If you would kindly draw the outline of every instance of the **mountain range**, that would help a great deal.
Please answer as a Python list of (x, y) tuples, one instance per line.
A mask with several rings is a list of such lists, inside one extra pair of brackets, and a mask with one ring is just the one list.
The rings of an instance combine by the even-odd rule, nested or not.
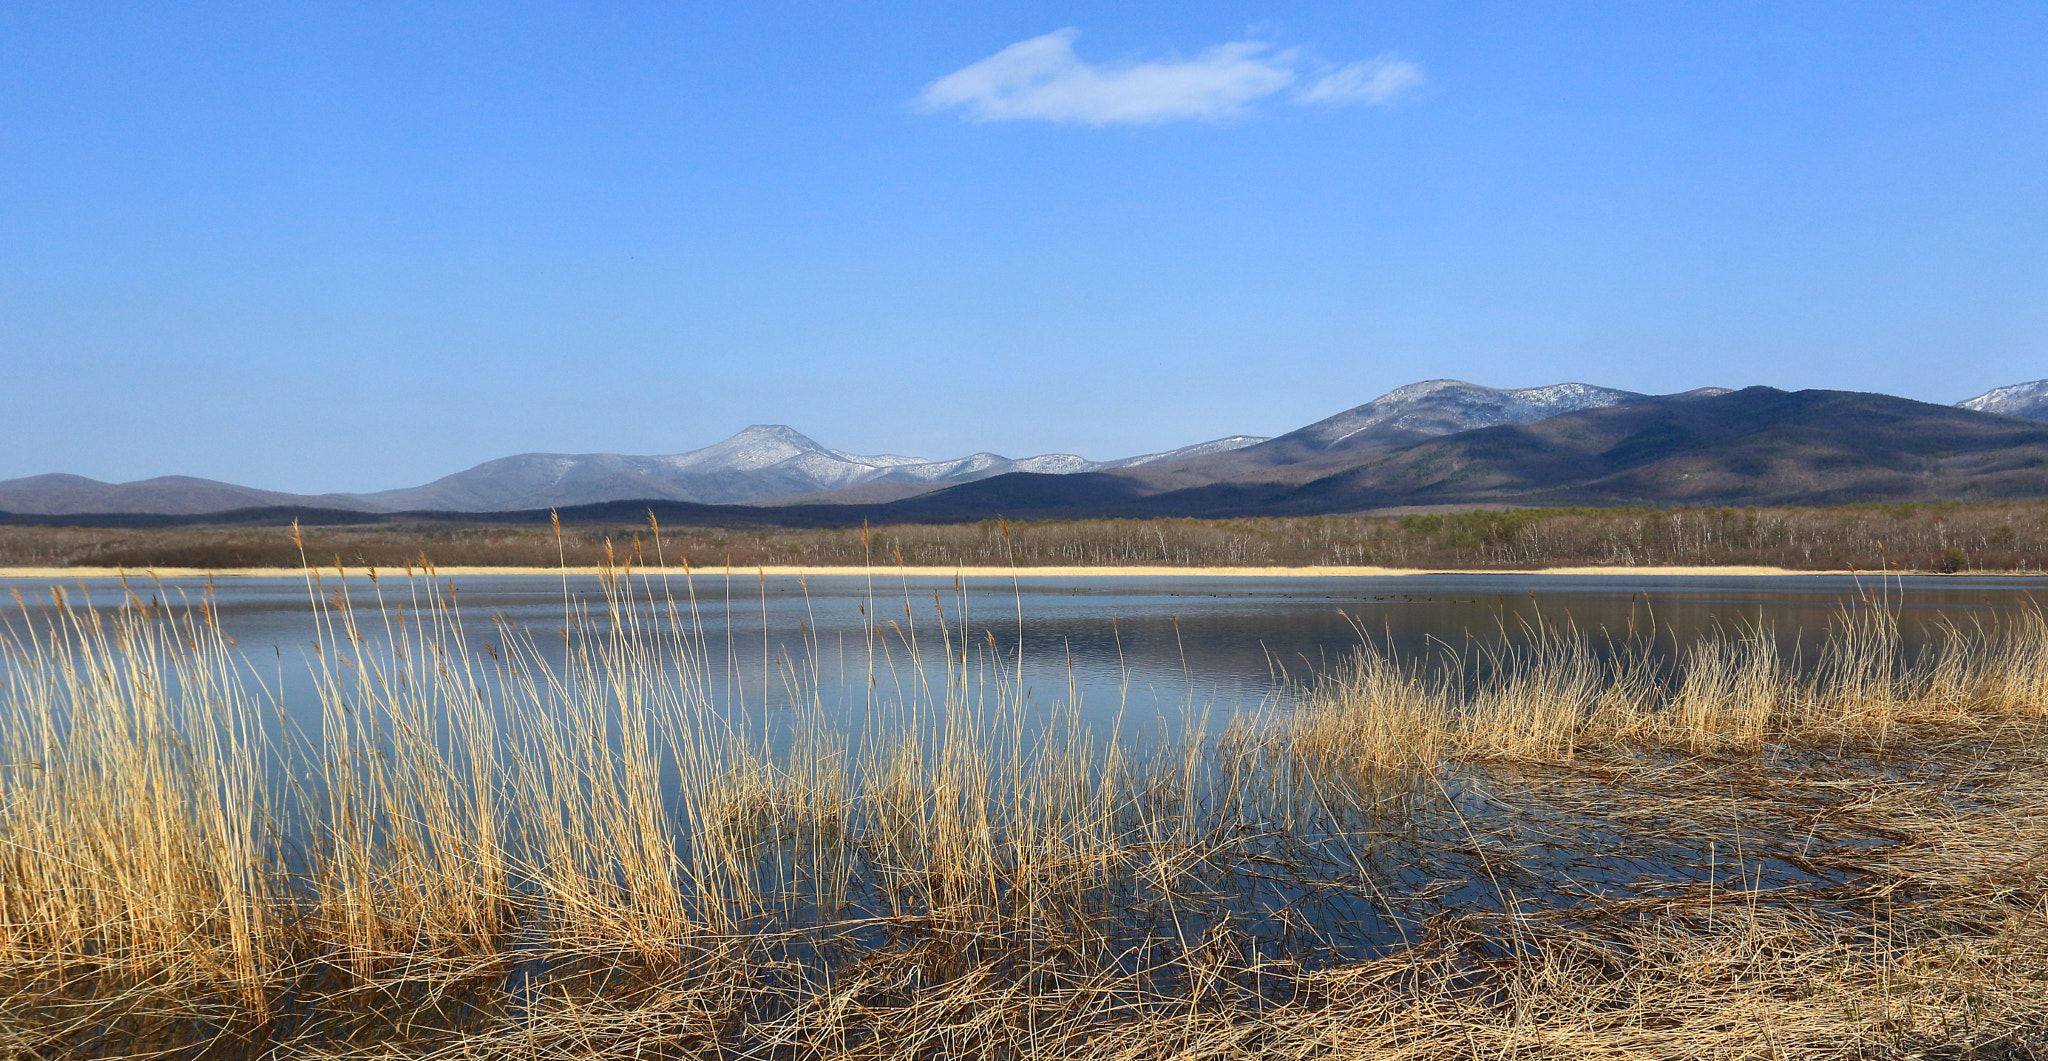
[(240, 509), (323, 509), (333, 517), (381, 521), (393, 513), (506, 514), (588, 509), (593, 518), (627, 503), (656, 503), (708, 521), (799, 524), (1109, 516), (1220, 516), (1341, 512), (1416, 505), (1683, 503), (1828, 504), (1852, 501), (2048, 497), (2048, 380), (2002, 387), (1950, 407), (1859, 392), (1705, 388), (1673, 395), (1651, 395), (1578, 383), (1511, 390), (1433, 379), (1410, 385), (1275, 438), (1240, 436), (1108, 462), (1059, 453), (1013, 460), (989, 452), (940, 461), (894, 455), (866, 456), (829, 449), (785, 426), (756, 425), (710, 447), (675, 455), (527, 454), (494, 460), (421, 486), (364, 494), (295, 495), (177, 476), (114, 485), (65, 474), (0, 481), (0, 512), (42, 520), (89, 513), (189, 517)]
[(829, 449), (784, 425), (753, 425), (714, 445), (681, 454), (651, 455), (531, 453), (496, 459), (419, 486), (368, 493), (291, 494), (184, 476), (168, 476), (117, 484), (69, 474), (51, 474), (0, 481), (0, 512), (40, 515), (99, 513), (203, 514), (242, 508), (294, 506), (373, 512), (418, 511), (481, 512), (569, 506), (627, 499), (663, 500), (713, 504), (744, 504), (796, 500), (883, 502), (969, 481), (1012, 473), (1067, 474), (1110, 470), (1214, 454), (1267, 441), (1261, 436), (1232, 436), (1168, 451), (1097, 462), (1070, 453), (1014, 459), (987, 452), (941, 461), (894, 455), (860, 455)]

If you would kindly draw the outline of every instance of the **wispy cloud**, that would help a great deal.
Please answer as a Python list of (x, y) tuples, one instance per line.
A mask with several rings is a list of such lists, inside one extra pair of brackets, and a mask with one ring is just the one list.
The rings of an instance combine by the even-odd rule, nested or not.
[[(1094, 64), (1079, 58), (1073, 45), (1079, 31), (1069, 28), (1013, 44), (994, 55), (930, 83), (916, 99), (916, 105), (926, 111), (958, 110), (974, 121), (1040, 120), (1089, 126), (1151, 124), (1182, 120), (1214, 120), (1235, 116), (1301, 82), (1304, 62), (1299, 50), (1277, 50), (1269, 43), (1246, 41), (1216, 45), (1191, 58)], [(1291, 97), (1300, 102), (1327, 105), (1390, 103), (1424, 82), (1419, 66), (1384, 56), (1339, 68), (1300, 87)]]
[(1316, 79), (1298, 92), (1295, 97), (1299, 102), (1330, 105), (1362, 104), (1369, 105), (1387, 105), (1414, 91), (1426, 82), (1420, 67), (1414, 63), (1389, 56), (1351, 63)]

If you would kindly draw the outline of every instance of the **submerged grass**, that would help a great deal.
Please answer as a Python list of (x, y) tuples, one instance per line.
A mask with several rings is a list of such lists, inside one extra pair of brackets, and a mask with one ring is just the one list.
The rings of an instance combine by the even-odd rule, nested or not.
[(598, 609), (565, 605), (563, 627), (474, 643), (429, 568), (399, 579), (307, 572), (318, 630), (318, 732), (301, 734), (202, 601), (174, 609), (132, 596), (117, 610), (70, 606), (9, 636), (0, 717), (0, 1057), (1275, 1057), (2034, 1057), (2048, 1045), (2048, 618), (2023, 610), (1908, 653), (1883, 602), (1844, 611), (1810, 666), (1786, 659), (1766, 630), (1734, 630), (1662, 653), (1540, 623), (1483, 651), (1404, 660), (1373, 642), (1283, 707), (1219, 721), (1149, 745), (1028, 703), (1016, 650), (945, 610), (869, 625), (872, 699), (858, 726), (828, 720), (805, 662), (786, 661), (781, 679), (800, 708), (782, 728), (722, 700), (690, 575), (617, 562)]

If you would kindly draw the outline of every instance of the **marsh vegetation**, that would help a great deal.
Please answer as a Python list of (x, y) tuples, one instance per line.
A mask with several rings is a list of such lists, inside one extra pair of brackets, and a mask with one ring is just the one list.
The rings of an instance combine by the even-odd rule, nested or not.
[(265, 668), (230, 642), (205, 598), (174, 604), (143, 583), (122, 608), (26, 612), (7, 637), (0, 742), (0, 1055), (27, 1057), (1587, 1057), (2023, 1056), (2040, 1047), (2048, 984), (2048, 617), (2022, 608), (1909, 648), (1884, 589), (1847, 606), (1801, 659), (1761, 628), (1738, 625), (1673, 646), (1652, 630), (1593, 632), (1544, 616), (1456, 650), (1404, 655), (1365, 631), (1347, 664), (1261, 708), (1197, 717), (1166, 737), (1082, 725), (1074, 703), (1035, 703), (1017, 679), (1017, 645), (945, 608), (877, 600), (865, 649), (875, 668), (915, 668), (853, 721), (800, 706), (820, 677), (802, 657), (784, 660), (779, 677), (800, 709), (769, 719), (721, 702), (704, 664), (710, 629), (684, 570), (611, 557), (600, 607), (566, 606), (559, 626), (473, 638), (434, 573), (307, 571), (318, 726), (295, 727)]
[[(1834, 508), (1530, 508), (1367, 516), (1229, 519), (1100, 520), (939, 524), (830, 529), (668, 526), (659, 544), (671, 561), (712, 566), (860, 566), (877, 557), (914, 566), (1261, 567), (1373, 566), (1427, 569), (1522, 569), (1552, 566), (1766, 566), (1815, 571), (2038, 572), (2048, 568), (2048, 504), (1871, 505)], [(444, 566), (585, 567), (601, 565), (608, 544), (648, 538), (645, 525), (570, 524), (559, 539), (544, 520), (531, 524), (450, 521), (307, 527), (306, 549), (316, 560), (395, 569), (425, 553)], [(77, 527), (0, 525), (0, 567), (295, 568), (301, 556), (287, 528), (271, 526)]]

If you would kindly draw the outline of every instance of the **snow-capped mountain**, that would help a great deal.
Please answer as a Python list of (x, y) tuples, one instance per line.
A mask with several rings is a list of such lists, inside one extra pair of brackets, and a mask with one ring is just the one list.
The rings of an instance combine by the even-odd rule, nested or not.
[(1994, 388), (1981, 395), (1956, 403), (1959, 407), (1975, 411), (2039, 420), (2048, 420), (2048, 379)]
[(1067, 474), (1118, 469), (1230, 451), (1267, 441), (1266, 437), (1238, 435), (1171, 450), (1106, 461), (1092, 461), (1074, 454), (1050, 454), (1014, 460), (985, 452), (954, 460), (894, 467), (876, 478), (881, 481), (918, 482), (962, 482), (1014, 472), (1027, 472), (1043, 474)]
[[(140, 512), (195, 514), (252, 506), (299, 505), (372, 511), (505, 511), (642, 499), (724, 504), (766, 502), (880, 502), (1016, 471), (1054, 475), (1112, 471), (1150, 493), (1219, 481), (1312, 477), (1328, 466), (1474, 428), (1532, 422), (1567, 413), (1648, 399), (1644, 394), (1577, 383), (1507, 390), (1440, 378), (1400, 387), (1373, 400), (1276, 438), (1234, 436), (1172, 450), (1100, 462), (1064, 452), (1014, 459), (987, 451), (944, 461), (892, 454), (865, 455), (830, 449), (784, 425), (755, 425), (713, 445), (682, 453), (659, 455), (529, 453), (492, 460), (423, 485), (364, 494), (293, 495), (177, 476), (115, 485), (73, 476), (43, 476), (0, 482), (0, 510), (22, 513)], [(2048, 392), (2046, 381), (1997, 391), (1962, 405), (1972, 408), (2013, 391)], [(1667, 400), (1723, 392), (1701, 390)]]
[(1403, 439), (1441, 435), (1477, 428), (1536, 421), (1565, 413), (1614, 405), (1647, 397), (1639, 393), (1579, 383), (1565, 383), (1522, 389), (1493, 388), (1450, 379), (1435, 379), (1399, 387), (1371, 401), (1279, 437), (1327, 450), (1341, 447), (1367, 433), (1396, 434)]
[[(1538, 421), (1557, 415), (1648, 399), (1648, 395), (1576, 382), (1521, 389), (1493, 388), (1450, 379), (1435, 379), (1402, 386), (1363, 404), (1261, 443), (1197, 458), (1162, 460), (1155, 465), (1122, 473), (1148, 491), (1160, 492), (1225, 481), (1307, 480), (1360, 457), (1392, 451), (1430, 439), (1472, 429)], [(1711, 388), (1674, 397), (1706, 396), (1726, 391)]]
[(1237, 435), (1167, 451), (1105, 462), (1090, 470), (1111, 470), (1218, 454), (1237, 450), (1268, 441), (1268, 437)]
[(1048, 454), (1016, 460), (986, 452), (941, 462), (899, 455), (858, 455), (828, 448), (784, 425), (754, 425), (716, 444), (681, 454), (642, 456), (611, 454), (526, 454), (490, 461), (422, 486), (353, 496), (365, 507), (383, 510), (493, 511), (563, 506), (626, 499), (658, 499), (724, 504), (753, 502), (826, 492), (875, 482), (953, 484), (1019, 471), (1062, 474), (1123, 467), (1255, 444), (1265, 439), (1241, 435), (1171, 451), (1099, 463), (1073, 454)]

